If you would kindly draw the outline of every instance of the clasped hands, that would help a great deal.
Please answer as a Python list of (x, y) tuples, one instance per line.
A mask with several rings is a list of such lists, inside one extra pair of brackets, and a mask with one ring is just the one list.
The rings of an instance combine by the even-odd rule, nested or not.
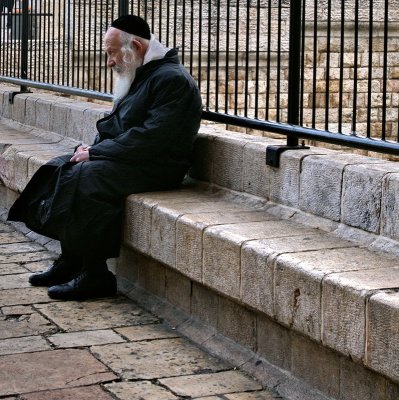
[(89, 154), (89, 150), (90, 146), (85, 146), (81, 145), (76, 149), (74, 154), (70, 160), (70, 162), (77, 162), (88, 161), (90, 156)]

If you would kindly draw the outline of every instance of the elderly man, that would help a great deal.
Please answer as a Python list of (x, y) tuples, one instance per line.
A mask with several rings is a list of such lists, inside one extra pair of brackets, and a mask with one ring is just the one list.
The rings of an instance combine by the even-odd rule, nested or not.
[(189, 167), (193, 141), (199, 127), (202, 106), (199, 92), (195, 82), (178, 60), (177, 50), (167, 48), (154, 38), (147, 23), (137, 16), (128, 15), (119, 18), (112, 23), (104, 38), (108, 66), (117, 74), (118, 78), (114, 92), (115, 104), (111, 114), (97, 122), (97, 136), (92, 146), (78, 146), (74, 154), (55, 158), (37, 171), (10, 210), (8, 220), (23, 221), (31, 230), (61, 241), (62, 255), (47, 271), (31, 275), (29, 281), (33, 286), (49, 286), (48, 293), (52, 299), (77, 300), (116, 295), (116, 279), (107, 267), (106, 260), (119, 255), (123, 207), (126, 196), (133, 193), (177, 188), (183, 179)]

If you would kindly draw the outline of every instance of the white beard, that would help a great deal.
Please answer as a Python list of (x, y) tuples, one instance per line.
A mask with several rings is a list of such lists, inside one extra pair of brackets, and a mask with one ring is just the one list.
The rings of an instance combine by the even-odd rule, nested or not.
[(136, 76), (136, 72), (137, 68), (141, 65), (142, 61), (137, 58), (135, 53), (133, 53), (131, 61), (127, 62), (122, 65), (114, 67), (113, 70), (117, 77), (113, 93), (113, 98), (114, 102), (118, 101), (125, 97), (128, 93), (133, 82)]
[(118, 74), (114, 89), (113, 96), (114, 103), (126, 96), (135, 78), (136, 73), (136, 69), (132, 71), (128, 71), (131, 73)]

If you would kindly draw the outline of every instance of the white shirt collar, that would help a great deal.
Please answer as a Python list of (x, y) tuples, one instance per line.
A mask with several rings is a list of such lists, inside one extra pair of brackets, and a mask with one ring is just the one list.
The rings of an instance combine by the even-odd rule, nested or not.
[(151, 38), (149, 44), (149, 46), (144, 57), (143, 64), (141, 65), (144, 65), (151, 61), (164, 58), (166, 54), (170, 49), (168, 48), (157, 40), (153, 34), (151, 34)]

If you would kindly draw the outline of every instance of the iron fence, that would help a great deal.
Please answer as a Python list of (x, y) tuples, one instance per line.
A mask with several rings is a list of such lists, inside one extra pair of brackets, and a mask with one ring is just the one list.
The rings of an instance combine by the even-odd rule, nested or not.
[(299, 137), (399, 155), (398, 123), (399, 107), (399, 2), (384, 0), (318, 0), (153, 0), (149, 1), (97, 0), (0, 0), (0, 81), (19, 84), (22, 88), (37, 87), (68, 93), (110, 100), (112, 91), (112, 73), (106, 69), (102, 38), (111, 21), (119, 15), (127, 13), (139, 14), (149, 22), (152, 32), (169, 47), (179, 47), (181, 60), (197, 81), (204, 100), (204, 118), (217, 122), (287, 135), (289, 145), (295, 145)]

